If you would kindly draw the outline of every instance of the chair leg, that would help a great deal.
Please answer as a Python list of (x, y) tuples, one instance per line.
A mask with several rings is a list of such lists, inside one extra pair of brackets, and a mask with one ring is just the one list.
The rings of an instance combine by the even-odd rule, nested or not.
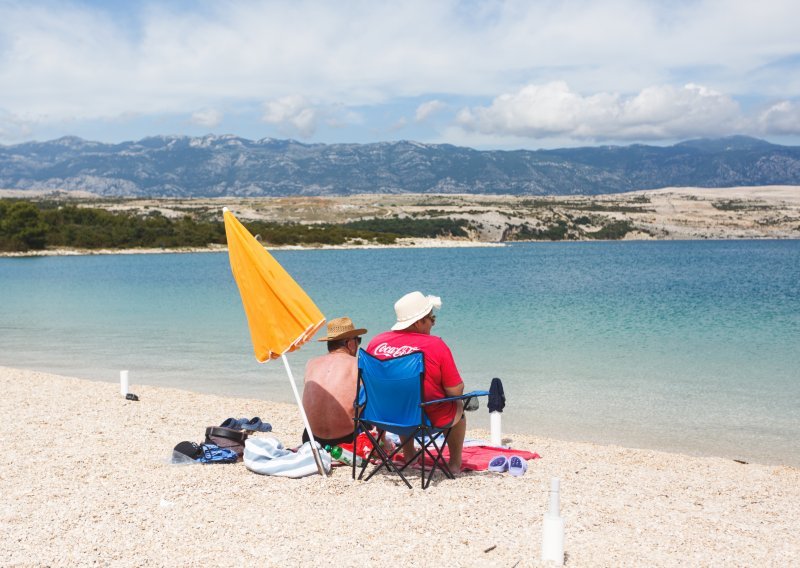
[[(425, 449), (426, 447), (424, 443), (424, 436), (420, 437), (420, 442), (423, 450), (421, 462), (422, 462), (421, 475), (421, 486), (424, 491), (427, 487), (425, 480)], [(431, 469), (431, 478), (433, 473), (433, 469)], [(431, 482), (429, 477), (428, 484)]]
[[(393, 460), (394, 455), (399, 451), (399, 447), (389, 454), (381, 447), (378, 440), (383, 436), (384, 431), (379, 430), (377, 438), (373, 437), (367, 430), (367, 434), (373, 445), (373, 449), (370, 455), (376, 451), (381, 459), (381, 463), (374, 468), (364, 481), (367, 481), (383, 467), (386, 467), (387, 471), (397, 473), (408, 487), (412, 488), (410, 484), (402, 472), (403, 468), (399, 469), (394, 465)], [(362, 477), (369, 461), (365, 461), (358, 479)]]
[[(423, 474), (423, 489), (427, 488), (431, 481), (436, 468), (439, 468), (445, 475), (448, 479), (454, 479), (454, 476), (450, 470), (448, 465), (444, 460), (442, 452), (449, 438), (450, 431), (448, 428), (445, 433), (441, 446), (437, 445), (433, 432), (428, 432), (429, 444), (423, 446), (424, 453), (423, 456), (423, 473), (424, 471), (424, 461), (428, 455), (432, 461), (432, 465), (426, 482)], [(431, 444), (435, 450), (435, 454), (430, 451)], [(424, 436), (420, 439), (424, 440)]]

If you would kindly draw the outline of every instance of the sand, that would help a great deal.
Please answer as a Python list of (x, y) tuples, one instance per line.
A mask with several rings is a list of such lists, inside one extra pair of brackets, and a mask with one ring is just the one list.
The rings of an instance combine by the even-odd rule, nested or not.
[[(438, 476), (428, 490), (408, 489), (395, 478), (380, 474), (369, 482), (352, 482), (346, 468), (336, 468), (327, 481), (317, 475), (297, 480), (258, 476), (242, 465), (169, 465), (172, 446), (183, 440), (202, 441), (204, 429), (230, 416), (259, 416), (273, 425), (273, 434), (287, 445), (299, 444), (300, 420), (295, 407), (261, 400), (236, 399), (133, 384), (130, 389), (142, 399), (135, 403), (121, 398), (118, 385), (0, 367), (0, 406), (5, 423), (6, 458), (1, 461), (0, 557), (4, 566), (79, 565), (128, 566), (177, 565), (190, 566), (296, 566), (307, 565), (374, 566), (392, 563), (410, 566), (540, 566), (542, 521), (551, 477), (561, 478), (567, 566), (788, 566), (800, 559), (800, 469), (589, 444), (566, 442), (514, 434), (506, 438), (513, 447), (539, 452), (543, 458), (530, 462), (527, 474), (519, 478), (493, 473), (466, 473), (450, 481)], [(488, 438), (488, 432), (469, 430), (468, 437)]]

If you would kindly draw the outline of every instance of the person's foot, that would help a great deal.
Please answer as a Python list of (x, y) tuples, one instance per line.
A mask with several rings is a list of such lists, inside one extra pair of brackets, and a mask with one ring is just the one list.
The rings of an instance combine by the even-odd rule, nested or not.
[(456, 474), (461, 473), (462, 469), (462, 464), (461, 462), (455, 463), (451, 461), (451, 462), (448, 463), (448, 467), (451, 473)]

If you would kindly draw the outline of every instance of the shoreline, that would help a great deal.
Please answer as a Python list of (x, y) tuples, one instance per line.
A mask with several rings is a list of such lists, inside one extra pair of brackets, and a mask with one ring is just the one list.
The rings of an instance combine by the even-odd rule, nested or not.
[[(140, 402), (122, 399), (118, 384), (0, 367), (1, 406), (4, 416), (23, 418), (26, 429), (8, 439), (9, 458), (0, 465), (5, 494), (0, 549), (9, 565), (98, 563), (125, 566), (156, 564), (227, 565), (234, 550), (241, 564), (263, 564), (265, 558), (279, 558), (286, 566), (319, 562), (320, 548), (306, 543), (322, 543), (342, 566), (408, 561), (408, 551), (418, 547), (421, 532), (407, 527), (409, 519), (421, 517), (436, 526), (442, 547), (426, 547), (425, 563), (540, 566), (542, 517), (546, 510), (551, 476), (561, 478), (561, 512), (566, 521), (565, 549), (569, 566), (624, 565), (789, 565), (800, 556), (800, 468), (737, 463), (730, 460), (549, 439), (523, 434), (506, 436), (513, 447), (540, 453), (522, 478), (482, 472), (465, 473), (454, 480), (435, 479), (428, 491), (412, 490), (381, 473), (368, 483), (351, 481), (348, 468), (336, 468), (328, 481), (316, 475), (298, 480), (260, 476), (249, 472), (242, 464), (174, 466), (167, 463), (172, 447), (182, 440), (202, 441), (204, 429), (230, 416), (259, 416), (274, 426), (272, 434), (290, 447), (300, 442), (301, 422), (295, 405), (194, 393), (170, 388), (133, 385)], [(467, 428), (469, 437), (488, 438), (488, 432)]]
[[(516, 244), (546, 244), (626, 242), (682, 242), (727, 241), (731, 242), (744, 241), (798, 241), (800, 237), (788, 236), (736, 237), (696, 238), (629, 238), (612, 240), (604, 239), (587, 239), (554, 241), (544, 240), (522, 240), (503, 242), (457, 241), (442, 239), (427, 239), (421, 243), (405, 243), (390, 245), (327, 245), (313, 246), (293, 245), (264, 247), (269, 251), (359, 250), (394, 249), (462, 248), (501, 248)], [(179, 254), (202, 253), (227, 253), (227, 246), (216, 245), (205, 247), (147, 248), (102, 249), (82, 249), (60, 248), (37, 251), (17, 252), (0, 251), (0, 258), (15, 258), (61, 256), (135, 255), (140, 254)]]
[[(310, 246), (296, 245), (274, 246), (264, 246), (269, 251), (326, 250), (396, 249), (421, 248), (471, 248), (504, 247), (507, 243), (499, 243), (440, 239), (397, 239), (405, 241), (397, 244), (381, 245), (377, 244), (351, 245), (328, 245)], [(215, 253), (227, 251), (227, 245), (212, 245), (205, 247), (147, 248), (102, 249), (87, 249), (57, 248), (38, 251), (14, 252), (0, 252), (0, 257), (70, 256), (157, 254)]]

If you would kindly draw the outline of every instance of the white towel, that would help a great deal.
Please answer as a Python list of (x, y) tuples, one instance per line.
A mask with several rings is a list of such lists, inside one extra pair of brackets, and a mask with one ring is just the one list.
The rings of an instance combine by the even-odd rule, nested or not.
[[(304, 444), (294, 453), (284, 447), (278, 439), (273, 437), (251, 437), (246, 440), (243, 460), (245, 465), (249, 470), (259, 474), (298, 478), (318, 473), (317, 467), (309, 441)], [(331, 457), (326, 451), (319, 451), (325, 471), (330, 473), (331, 465)]]

